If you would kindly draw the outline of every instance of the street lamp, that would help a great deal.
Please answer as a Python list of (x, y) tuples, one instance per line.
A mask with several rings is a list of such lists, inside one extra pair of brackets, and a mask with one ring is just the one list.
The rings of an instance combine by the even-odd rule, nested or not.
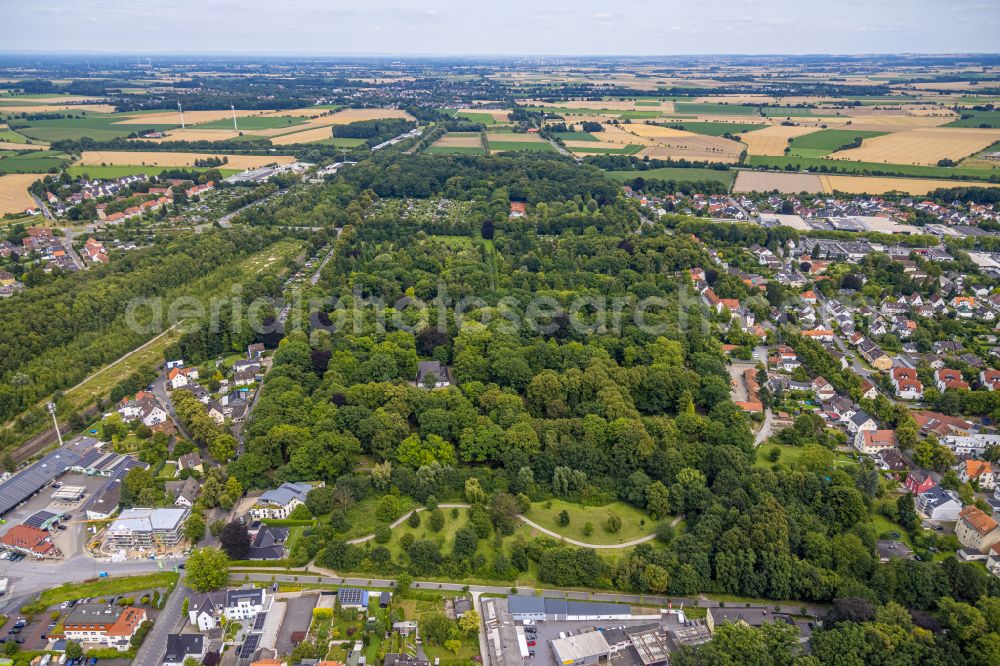
[(56, 406), (54, 402), (48, 402), (46, 406), (49, 412), (52, 416), (53, 421), (60, 447), (64, 446), (63, 445), (63, 441), (60, 430), (58, 422), (56, 416)]

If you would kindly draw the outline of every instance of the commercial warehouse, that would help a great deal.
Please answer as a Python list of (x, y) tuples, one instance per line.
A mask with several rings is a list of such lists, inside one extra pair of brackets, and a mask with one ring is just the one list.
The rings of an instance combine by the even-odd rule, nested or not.
[(84, 452), (92, 448), (98, 442), (92, 438), (81, 437), (73, 440), (62, 447), (46, 455), (38, 461), (0, 484), (0, 515), (5, 514), (41, 490), (80, 461)]
[(509, 611), (514, 621), (586, 621), (609, 620), (633, 620), (632, 608), (628, 605), (606, 602), (575, 601), (571, 600), (546, 598), (527, 595), (509, 595), (507, 598)]

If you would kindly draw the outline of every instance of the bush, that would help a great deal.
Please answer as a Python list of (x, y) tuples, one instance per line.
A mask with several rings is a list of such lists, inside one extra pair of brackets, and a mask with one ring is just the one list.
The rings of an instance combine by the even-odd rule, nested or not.
[(408, 525), (412, 528), (417, 528), (421, 525), (421, 520), (420, 515), (415, 509), (410, 515), (407, 521)]
[(392, 535), (392, 529), (387, 525), (381, 525), (375, 529), (374, 539), (377, 543), (384, 544), (390, 542)]

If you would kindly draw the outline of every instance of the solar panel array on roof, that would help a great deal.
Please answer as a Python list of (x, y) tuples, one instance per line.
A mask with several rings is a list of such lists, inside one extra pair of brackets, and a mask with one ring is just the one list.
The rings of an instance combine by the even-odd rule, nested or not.
[(261, 635), (259, 634), (249, 634), (240, 648), (239, 656), (243, 658), (249, 658), (253, 656), (259, 646)]
[(339, 588), (337, 595), (341, 605), (361, 605), (364, 601), (366, 591), (356, 588)]
[(265, 623), (267, 619), (267, 613), (261, 612), (256, 615), (254, 624), (253, 631), (259, 631), (263, 630)]
[(55, 518), (56, 514), (51, 512), (42, 510), (35, 513), (23, 521), (23, 524), (27, 526), (39, 529), (43, 529), (43, 526), (54, 518)]
[(48, 454), (26, 469), (0, 484), (0, 515), (6, 513), (37, 492), (77, 463), (82, 457), (68, 445)]

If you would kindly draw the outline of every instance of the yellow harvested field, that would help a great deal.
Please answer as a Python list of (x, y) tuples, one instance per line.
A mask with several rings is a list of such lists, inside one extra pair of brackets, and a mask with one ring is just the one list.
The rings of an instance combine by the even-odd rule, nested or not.
[[(180, 125), (180, 116), (177, 110), (160, 112), (136, 114), (119, 121), (114, 124), (132, 125), (136, 124), (143, 125)], [(183, 112), (185, 126), (189, 127), (197, 124), (232, 118), (232, 110), (192, 110)], [(259, 110), (235, 110), (237, 117), (256, 116), (266, 113)]]
[(482, 148), (482, 140), (479, 134), (466, 135), (465, 133), (449, 133), (436, 140), (433, 145), (437, 147), (445, 147)]
[[(952, 188), (964, 184), (957, 181), (907, 178), (837, 176), (821, 175), (819, 177), (825, 193), (841, 192), (851, 194), (870, 194), (875, 195), (884, 194), (891, 191), (899, 191), (914, 195), (925, 195), (937, 188)], [(1000, 185), (976, 182), (976, 187), (1000, 187)]]
[(934, 127), (950, 122), (953, 118), (945, 116), (938, 117), (930, 116), (895, 115), (891, 116), (833, 117), (828, 117), (824, 120), (831, 121), (831, 124), (838, 122), (850, 122), (849, 128), (866, 130), (895, 132), (911, 129)]
[(84, 151), (81, 156), (80, 165), (130, 165), (153, 166), (193, 166), (196, 160), (212, 157), (227, 157), (228, 161), (224, 168), (235, 169), (250, 169), (274, 163), (287, 164), (295, 161), (295, 157), (267, 155), (259, 156), (194, 153), (142, 151), (133, 152), (127, 151)]
[(691, 137), (696, 135), (688, 131), (676, 129), (660, 125), (644, 124), (633, 124), (622, 128), (628, 133), (649, 138), (656, 138), (667, 137), (671, 138), (682, 137)]
[(929, 117), (940, 117), (954, 119), (957, 115), (954, 111), (940, 106), (934, 107), (905, 107), (907, 114), (912, 116)]
[(823, 191), (823, 186), (818, 176), (812, 174), (775, 172), (767, 171), (751, 171), (741, 170), (737, 174), (733, 189), (736, 193), (755, 192), (770, 192), (776, 190), (781, 193), (794, 194), (802, 192), (819, 193)]
[(829, 157), (836, 159), (870, 162), (901, 164), (936, 165), (940, 159), (950, 159), (956, 161), (982, 150), (1000, 140), (1000, 129), (960, 128), (923, 128), (893, 133), (865, 140), (859, 148), (834, 153)]
[(0, 141), (0, 150), (23, 151), (42, 150), (48, 147), (46, 144), (36, 144), (16, 143)]
[(44, 178), (45, 174), (8, 174), (0, 176), (0, 215), (11, 213), (20, 213), (27, 209), (36, 206), (26, 188), (35, 181)]
[(332, 138), (332, 132), (328, 125), (324, 127), (316, 127), (301, 131), (283, 134), (279, 136), (271, 136), (271, 142), (275, 145), (288, 145), (293, 144), (308, 143)]
[(648, 103), (658, 100), (648, 100), (639, 100), (645, 104), (637, 104), (637, 100), (575, 100), (555, 102), (549, 102), (534, 100), (527, 100), (522, 103), (528, 106), (541, 106), (574, 109), (605, 110), (609, 111), (609, 115), (616, 115), (615, 111), (644, 111), (666, 113), (674, 113), (674, 105), (672, 101), (660, 101), (656, 105)]
[(393, 118), (399, 118), (409, 120), (414, 120), (414, 118), (404, 110), (384, 108), (366, 108), (364, 109), (344, 109), (333, 114), (316, 120), (324, 120), (329, 119), (333, 121), (328, 124), (347, 124), (360, 121)]
[(233, 130), (217, 129), (195, 129), (189, 128), (183, 129), (179, 129), (168, 130), (166, 137), (152, 139), (146, 138), (135, 140), (150, 141), (158, 143), (163, 143), (181, 141), (219, 141), (231, 139), (239, 137), (239, 133)]
[(686, 159), (692, 161), (698, 161), (732, 163), (737, 161), (743, 149), (743, 144), (725, 138), (701, 135), (690, 132), (657, 125), (630, 124), (621, 127), (628, 133), (643, 140), (637, 141), (627, 141), (623, 143), (637, 143), (648, 146), (638, 153), (638, 157), (646, 157), (664, 159)]
[(49, 104), (27, 105), (4, 105), (1, 97), (0, 100), (0, 112), (19, 113), (40, 113), (60, 111), (87, 111), (97, 113), (112, 113), (116, 110), (114, 106), (106, 104)]
[(773, 125), (761, 129), (743, 133), (739, 136), (747, 146), (747, 155), (774, 156), (783, 156), (790, 139), (817, 131), (817, 127), (809, 127), (777, 125)]
[(498, 122), (508, 122), (510, 119), (509, 111), (494, 109), (470, 108), (464, 108), (462, 109), (458, 109), (457, 113), (465, 112), (470, 113), (488, 114), (494, 118)]
[(546, 141), (538, 134), (518, 133), (487, 133), (487, 137), (488, 141), (507, 142), (515, 142), (538, 143)]
[(320, 108), (316, 107), (304, 107), (306, 108), (291, 109), (267, 112), (261, 115), (266, 116), (280, 116), (309, 117), (317, 117), (331, 112), (331, 109)]

